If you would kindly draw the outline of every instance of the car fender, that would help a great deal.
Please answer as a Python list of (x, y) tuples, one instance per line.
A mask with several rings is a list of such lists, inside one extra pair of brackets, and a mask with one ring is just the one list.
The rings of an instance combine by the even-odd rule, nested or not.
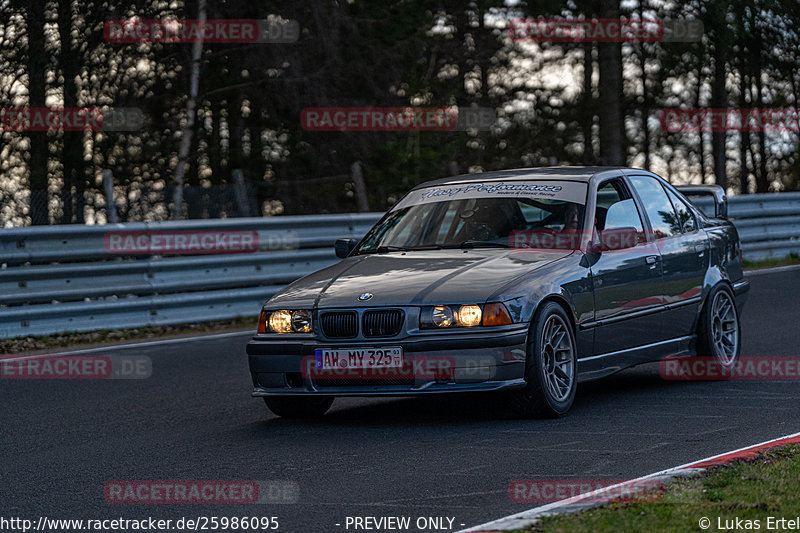
[(513, 286), (504, 290), (502, 295), (493, 295), (489, 300), (504, 301), (515, 323), (531, 323), (537, 310), (547, 301), (555, 301), (565, 309), (569, 317), (575, 333), (579, 352), (592, 350), (593, 330), (582, 330), (578, 325), (594, 320), (594, 297), (592, 287), (591, 271), (581, 265), (582, 253), (575, 253), (548, 265), (516, 281)]
[(740, 244), (737, 230), (730, 222), (713, 220), (712, 225), (707, 225), (705, 229), (709, 242), (710, 255), (708, 268), (705, 273), (702, 290), (702, 297), (697, 309), (695, 319), (695, 329), (705, 306), (708, 296), (713, 288), (720, 283), (726, 283), (733, 293), (735, 283), (743, 278), (743, 271), (740, 254)]

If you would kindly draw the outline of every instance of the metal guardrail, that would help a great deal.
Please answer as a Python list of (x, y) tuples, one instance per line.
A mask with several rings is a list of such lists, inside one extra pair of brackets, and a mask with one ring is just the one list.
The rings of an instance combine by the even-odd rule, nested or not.
[[(64, 225), (0, 229), (0, 338), (170, 324), (254, 316), (263, 301), (292, 281), (337, 261), (332, 244), (336, 238), (360, 238), (381, 217), (380, 213), (303, 216), (118, 224), (99, 226)], [(149, 255), (139, 256), (109, 254), (106, 236), (114, 232), (256, 232), (258, 248), (250, 253), (230, 253), (214, 255), (170, 256)]]
[[(800, 254), (800, 192), (761, 194), (744, 195), (733, 197), (728, 200), (728, 215), (738, 230), (745, 260), (755, 261), (773, 258), (784, 258), (792, 254)], [(693, 202), (705, 212), (713, 212), (712, 200), (704, 198), (693, 198)]]
[[(359, 238), (381, 217), (379, 213), (301, 216), (120, 224), (100, 226), (66, 225), (0, 229), (0, 338), (183, 323), (255, 315), (263, 301), (295, 279), (336, 262), (332, 244), (337, 237)], [(791, 253), (800, 254), (800, 192), (741, 196), (729, 199), (729, 214), (739, 231), (745, 258), (751, 260), (785, 257)], [(249, 253), (179, 256), (109, 254), (105, 237), (111, 232), (205, 232), (253, 232), (257, 234), (258, 249)], [(703, 200), (695, 199), (697, 204), (704, 208)]]

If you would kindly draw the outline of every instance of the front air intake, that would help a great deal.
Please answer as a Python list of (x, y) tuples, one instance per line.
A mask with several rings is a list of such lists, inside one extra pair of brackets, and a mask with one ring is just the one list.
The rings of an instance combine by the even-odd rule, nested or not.
[(349, 338), (356, 337), (358, 332), (358, 319), (356, 311), (331, 311), (321, 313), (321, 324), (323, 332), (327, 338)]
[(403, 323), (404, 315), (402, 310), (371, 310), (364, 313), (362, 321), (362, 332), (365, 337), (386, 337), (395, 336), (400, 333)]

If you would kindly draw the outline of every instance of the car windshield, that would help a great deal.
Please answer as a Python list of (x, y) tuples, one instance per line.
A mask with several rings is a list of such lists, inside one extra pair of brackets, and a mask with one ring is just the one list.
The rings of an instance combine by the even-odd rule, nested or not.
[[(515, 247), (521, 242), (519, 236), (537, 232), (552, 233), (576, 233), (583, 226), (584, 208), (583, 202), (561, 199), (557, 193), (548, 198), (482, 196), (454, 199), (414, 202), (402, 201), (377, 225), (369, 232), (355, 254), (378, 253), (396, 251), (450, 248), (494, 247), (500, 248)], [(574, 249), (578, 247), (576, 239), (565, 239), (560, 248)], [(583, 186), (571, 199), (583, 199)]]

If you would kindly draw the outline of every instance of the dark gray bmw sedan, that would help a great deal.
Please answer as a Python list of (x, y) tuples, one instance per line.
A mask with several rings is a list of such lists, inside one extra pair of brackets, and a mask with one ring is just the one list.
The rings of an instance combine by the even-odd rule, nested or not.
[(263, 305), (257, 333), (247, 347), (254, 391), (274, 413), (283, 416), (314, 416), (324, 414), (337, 396), (401, 396), (482, 391), (494, 393), (501, 405), (523, 417), (551, 417), (565, 414), (573, 404), (578, 382), (600, 378), (634, 365), (673, 357), (696, 356), (711, 358), (723, 369), (732, 368), (742, 347), (739, 316), (749, 285), (743, 278), (740, 242), (735, 227), (724, 218), (726, 197), (719, 187), (695, 187), (693, 192), (711, 192), (717, 217), (706, 216), (673, 186), (651, 172), (626, 168), (561, 167), (521, 169), (451, 177), (420, 184), (394, 205), (360, 242), (343, 238), (334, 243), (340, 262), (293, 282)]

